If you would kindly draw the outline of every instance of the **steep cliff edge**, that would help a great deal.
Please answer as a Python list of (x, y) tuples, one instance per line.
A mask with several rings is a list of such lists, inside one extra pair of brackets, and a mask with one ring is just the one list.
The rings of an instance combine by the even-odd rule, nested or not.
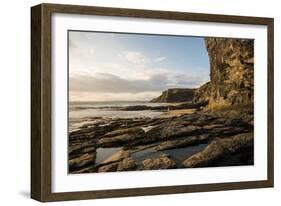
[(162, 94), (158, 97), (151, 100), (151, 102), (157, 102), (161, 103), (170, 102), (185, 102), (192, 101), (194, 97), (194, 95), (197, 89), (179, 88), (173, 88), (162, 92)]
[(223, 105), (230, 105), (249, 104), (253, 103), (254, 85), (254, 41), (252, 40), (241, 39), (211, 38), (205, 38), (205, 43), (209, 57), (210, 63), (210, 81), (201, 86), (195, 93), (195, 96), (193, 102), (197, 103), (199, 102), (208, 101), (209, 103), (208, 107), (213, 107)]

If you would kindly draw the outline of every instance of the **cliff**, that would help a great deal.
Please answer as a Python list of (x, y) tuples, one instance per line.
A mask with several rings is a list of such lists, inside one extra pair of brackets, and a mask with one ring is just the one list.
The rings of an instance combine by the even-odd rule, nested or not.
[(151, 102), (161, 102), (159, 103), (168, 102), (186, 102), (191, 101), (193, 100), (196, 89), (180, 88), (172, 88), (174, 89), (169, 89), (165, 91), (163, 91), (161, 95), (158, 97), (151, 100)]
[(209, 57), (210, 65), (210, 81), (200, 87), (196, 92), (193, 102), (197, 103), (205, 101), (209, 102), (209, 107), (223, 105), (232, 105), (249, 104), (253, 103), (254, 97), (254, 41), (252, 40), (241, 39), (211, 38), (205, 38), (205, 43)]

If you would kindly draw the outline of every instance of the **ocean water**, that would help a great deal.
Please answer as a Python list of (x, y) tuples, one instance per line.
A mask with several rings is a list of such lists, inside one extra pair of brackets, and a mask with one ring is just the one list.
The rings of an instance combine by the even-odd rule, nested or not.
[(155, 103), (136, 101), (132, 102), (124, 101), (110, 102), (69, 102), (69, 127), (70, 131), (76, 129), (84, 124), (93, 122), (98, 121), (102, 121), (97, 118), (128, 118), (149, 117), (151, 118), (159, 116), (165, 112), (163, 111), (148, 110), (136, 111), (121, 111), (115, 108), (118, 107), (123, 107), (140, 105), (144, 105), (152, 107), (168, 105), (168, 103)]

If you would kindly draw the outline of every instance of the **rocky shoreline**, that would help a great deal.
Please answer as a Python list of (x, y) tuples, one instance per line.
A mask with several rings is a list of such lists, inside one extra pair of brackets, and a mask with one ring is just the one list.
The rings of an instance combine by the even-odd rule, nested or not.
[(125, 111), (141, 111), (145, 110), (158, 111), (177, 110), (182, 109), (199, 109), (202, 107), (206, 106), (208, 103), (208, 101), (203, 101), (201, 102), (195, 103), (189, 102), (185, 102), (174, 104), (170, 104), (158, 106), (154, 106), (140, 105), (127, 106), (123, 107), (119, 106), (115, 106), (107, 107), (109, 106), (99, 107), (78, 107), (74, 108), (77, 110), (90, 109), (104, 109), (108, 110)]
[(123, 107), (99, 108), (123, 111), (143, 111), (147, 110), (168, 112), (173, 111), (168, 115), (151, 118), (99, 118), (95, 121), (82, 126), (77, 130), (69, 133), (69, 172), (73, 174), (78, 173), (147, 170), (183, 168), (254, 165), (254, 113), (253, 109), (254, 91), (254, 41), (250, 39), (218, 38), (205, 37), (205, 43), (210, 62), (210, 81), (195, 89), (181, 88), (168, 89), (158, 97), (154, 98), (151, 102), (176, 102), (181, 104), (154, 107), (139, 105)]
[[(186, 114), (165, 118), (145, 118), (101, 119), (95, 123), (85, 125), (69, 134), (69, 172), (74, 174), (78, 173), (101, 172), (127, 171), (182, 168), (207, 167), (219, 166), (253, 165), (253, 108), (249, 105), (242, 106), (233, 106), (217, 110), (203, 111), (197, 111), (192, 114)], [(101, 147), (109, 150), (116, 148), (115, 152), (108, 156), (98, 163), (96, 161)]]

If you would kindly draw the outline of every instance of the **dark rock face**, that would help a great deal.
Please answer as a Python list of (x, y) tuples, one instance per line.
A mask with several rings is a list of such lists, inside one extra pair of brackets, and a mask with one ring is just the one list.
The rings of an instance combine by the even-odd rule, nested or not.
[(103, 138), (99, 140), (98, 139), (97, 145), (101, 147), (107, 147), (118, 146), (116, 145), (122, 146), (134, 140), (144, 138), (144, 131), (140, 128), (133, 128), (131, 129), (123, 129), (115, 131), (109, 134)]
[(205, 38), (205, 42), (209, 57), (210, 63), (210, 82), (203, 85), (197, 90), (193, 101), (196, 102), (209, 101), (209, 107), (219, 105), (228, 105), (249, 104), (253, 103), (254, 75), (254, 41), (252, 40), (241, 39), (211, 38)]
[(253, 164), (253, 133), (246, 133), (242, 134), (239, 134), (228, 138), (215, 140), (208, 145), (204, 150), (192, 156), (183, 162), (183, 166), (191, 168), (192, 167), (200, 167), (221, 166), (225, 165), (229, 166), (237, 164), (238, 161), (240, 165), (246, 164), (245, 165)]
[(169, 140), (159, 144), (159, 145), (154, 148), (155, 151), (161, 151), (176, 148), (180, 148), (195, 145), (203, 143), (206, 143), (209, 139), (207, 135), (197, 135), (199, 136), (194, 136), (186, 137), (181, 139), (173, 140)]
[(160, 96), (156, 98), (151, 100), (151, 102), (157, 102), (161, 103), (170, 102), (168, 103), (177, 102), (187, 102), (193, 100), (196, 89), (182, 88), (175, 88), (173, 89), (169, 89), (165, 91), (164, 90)]

